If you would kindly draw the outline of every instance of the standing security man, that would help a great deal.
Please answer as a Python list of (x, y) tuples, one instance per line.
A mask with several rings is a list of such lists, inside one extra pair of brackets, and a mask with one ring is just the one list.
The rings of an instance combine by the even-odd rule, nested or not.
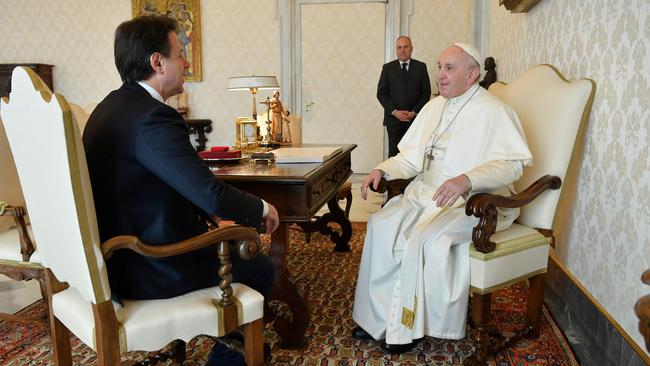
[(431, 86), (426, 64), (410, 57), (413, 50), (411, 39), (405, 36), (400, 36), (396, 41), (396, 51), (397, 59), (383, 65), (377, 89), (377, 97), (384, 109), (384, 121), (382, 125), (386, 126), (389, 144), (388, 158), (394, 156), (398, 153), (397, 145), (408, 129), (418, 113), (431, 97)]

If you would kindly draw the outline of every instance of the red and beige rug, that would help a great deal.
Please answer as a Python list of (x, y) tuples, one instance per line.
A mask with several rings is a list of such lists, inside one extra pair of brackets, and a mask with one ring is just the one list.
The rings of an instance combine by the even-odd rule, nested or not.
[[(307, 330), (308, 346), (304, 351), (283, 350), (276, 347), (277, 337), (271, 326), (267, 325), (264, 339), (273, 346), (270, 365), (302, 365), (325, 366), (361, 365), (366, 366), (393, 365), (460, 365), (474, 350), (469, 340), (451, 341), (428, 337), (411, 352), (401, 355), (389, 355), (382, 352), (377, 342), (357, 341), (350, 337), (351, 329), (355, 326), (351, 318), (354, 289), (365, 229), (365, 223), (353, 223), (352, 251), (348, 253), (333, 253), (333, 244), (324, 236), (313, 234), (310, 243), (305, 243), (303, 233), (292, 231), (289, 252), (289, 270), (294, 276), (298, 285), (308, 297), (311, 311), (311, 323)], [(525, 340), (506, 352), (497, 355), (490, 363), (497, 366), (550, 365), (578, 365), (563, 335), (553, 321), (546, 308), (544, 308), (540, 338), (532, 341)], [(43, 327), (10, 322), (0, 322), (0, 365), (14, 366), (33, 365), (51, 365), (50, 352), (51, 345), (47, 330)], [(525, 322), (524, 313), (527, 288), (522, 284), (507, 290), (499, 291), (493, 299), (493, 310), (498, 328), (507, 331), (520, 328)], [(188, 358), (184, 365), (203, 365), (214, 341), (208, 337), (202, 336), (194, 339), (187, 346)], [(95, 353), (75, 338), (73, 338), (74, 365), (95, 365)], [(125, 355), (124, 359), (141, 360), (144, 354), (135, 352)], [(37, 303), (22, 311), (35, 312), (42, 310), (42, 303)]]

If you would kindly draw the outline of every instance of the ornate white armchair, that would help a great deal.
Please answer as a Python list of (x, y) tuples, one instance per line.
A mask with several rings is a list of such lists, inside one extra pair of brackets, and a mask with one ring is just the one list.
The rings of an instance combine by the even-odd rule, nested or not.
[[(3, 186), (2, 197), (11, 201), (0, 201), (0, 217), (6, 222), (0, 222), (0, 273), (16, 281), (25, 281), (34, 280), (38, 282), (42, 299), (47, 303), (43, 273), (43, 267), (40, 262), (40, 255), (34, 240), (32, 231), (25, 208), (15, 204), (24, 200), (20, 192), (20, 187), (14, 163), (3, 128), (0, 132), (1, 158), (0, 166), (3, 171), (1, 183), (10, 187)], [(45, 311), (34, 316), (22, 316), (9, 313), (0, 313), (0, 319), (23, 322), (32, 322), (47, 325), (48, 309), (47, 305)], [(69, 103), (70, 108), (75, 120), (82, 131), (89, 116), (89, 112), (97, 105), (92, 103), (85, 108)], [(49, 90), (44, 83), (41, 87)]]
[[(238, 241), (240, 254), (245, 257), (257, 251), (260, 239), (254, 229), (236, 226), (215, 230), (185, 241), (164, 246), (148, 246), (132, 236), (118, 236), (103, 243), (99, 241), (93, 198), (79, 128), (63, 95), (50, 93), (31, 70), (19, 67), (13, 71), (10, 99), (1, 101), (0, 112), (15, 161), (34, 233), (41, 255), (49, 304), (53, 354), (57, 365), (72, 364), (69, 332), (74, 333), (78, 338), (97, 352), (98, 365), (115, 365), (120, 363), (120, 353), (133, 350), (155, 351), (176, 340), (187, 341), (200, 334), (221, 336), (241, 326), (244, 333), (245, 360), (248, 365), (263, 365), (263, 296), (244, 285), (231, 283), (229, 256), (230, 241)], [(133, 250), (144, 255), (163, 257), (187, 252), (210, 245), (218, 245), (221, 281), (219, 286), (203, 289), (170, 299), (138, 301), (126, 300), (120, 305), (112, 302), (105, 261), (116, 250)], [(184, 342), (175, 342), (177, 351), (173, 357), (178, 363), (185, 359)], [(32, 146), (42, 147), (39, 152)], [(26, 144), (27, 136), (33, 140)]]
[[(590, 112), (595, 92), (595, 83), (589, 79), (568, 82), (557, 69), (549, 65), (538, 65), (531, 68), (510, 84), (494, 83), (489, 90), (513, 108), (520, 118), (534, 159), (534, 165), (525, 169), (522, 178), (514, 184), (519, 194), (511, 197), (504, 197), (488, 194), (478, 194), (470, 197), (466, 205), (466, 214), (479, 217), (479, 223), (473, 230), (470, 252), (471, 282), (470, 318), (477, 328), (470, 333), (477, 347), (475, 354), (468, 364), (484, 364), (488, 355), (512, 344), (522, 337), (538, 337), (542, 310), (545, 274), (547, 270), (549, 248), (553, 240), (553, 223), (562, 191), (562, 184), (574, 154), (574, 144), (581, 139)], [(492, 292), (527, 279), (530, 284), (526, 316), (527, 326), (515, 336), (507, 339), (498, 334), (489, 326), (490, 316), (490, 296)], [(521, 212), (516, 222), (509, 229), (496, 233), (496, 207), (520, 207)]]

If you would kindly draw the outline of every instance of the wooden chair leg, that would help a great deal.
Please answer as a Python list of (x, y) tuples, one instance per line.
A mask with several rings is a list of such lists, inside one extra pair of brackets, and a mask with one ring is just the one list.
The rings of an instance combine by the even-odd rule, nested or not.
[(50, 304), (50, 300), (47, 293), (45, 274), (46, 276), (46, 270), (42, 268), (40, 277), (36, 280), (38, 281), (41, 294), (46, 309), (44, 313), (44, 314), (41, 315), (46, 322), (48, 321), (51, 313)]
[(171, 351), (174, 363), (178, 365), (182, 365), (187, 358), (186, 349), (186, 343), (181, 340), (177, 340), (173, 343)]
[(264, 365), (264, 343), (263, 330), (264, 324), (261, 318), (250, 323), (243, 325), (244, 337), (244, 356), (246, 365), (251, 366), (260, 366)]
[(545, 280), (546, 274), (545, 273), (529, 278), (530, 283), (529, 294), (527, 305), (527, 317), (528, 331), (526, 335), (527, 338), (537, 338), (539, 335), (539, 327), (541, 319), (544, 294)]
[(95, 323), (95, 337), (97, 357), (97, 366), (107, 366), (120, 365), (120, 347), (119, 342), (115, 342), (119, 337), (119, 328), (112, 302), (110, 299), (102, 303), (92, 304)]
[(52, 294), (60, 289), (60, 284), (49, 269), (44, 269), (43, 273), (46, 290), (49, 316), (50, 332), (53, 359), (55, 366), (72, 366), (71, 336), (70, 331), (54, 315), (52, 303)]
[(70, 335), (71, 337), (70, 331), (54, 316), (50, 316), (50, 328), (52, 347), (52, 352), (54, 364), (57, 366), (72, 366), (72, 357)]
[(473, 355), (464, 361), (464, 365), (469, 366), (482, 366), (487, 364), (487, 359), (490, 354), (490, 336), (487, 328), (489, 324), (491, 316), (491, 293), (481, 295), (476, 293), (470, 299), (470, 317), (476, 328), (469, 333), (475, 347), (475, 351)]

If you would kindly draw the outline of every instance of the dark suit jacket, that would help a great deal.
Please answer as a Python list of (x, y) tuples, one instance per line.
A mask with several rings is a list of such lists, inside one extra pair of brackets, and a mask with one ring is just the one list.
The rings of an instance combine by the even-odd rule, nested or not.
[[(136, 83), (124, 83), (121, 88), (110, 93), (93, 111), (84, 130), (83, 137), (97, 215), (100, 238), (104, 241), (116, 235), (136, 235), (146, 244), (159, 245), (184, 240), (207, 231), (204, 218), (206, 214), (235, 220), (243, 225), (260, 227), (263, 205), (260, 199), (219, 181), (200, 158), (192, 147), (181, 116), (172, 108), (154, 99), (146, 90)], [(113, 294), (119, 297), (141, 299), (173, 297), (196, 289), (217, 285), (218, 259), (215, 246), (164, 259), (146, 258), (129, 250), (118, 250), (107, 262), (109, 278)]]
[(429, 76), (427, 70), (426, 64), (415, 59), (411, 59), (406, 78), (403, 77), (399, 60), (397, 59), (383, 65), (377, 89), (377, 97), (384, 109), (384, 118), (383, 125), (396, 125), (402, 122), (392, 115), (392, 111), (396, 109), (414, 111), (418, 113), (426, 103), (430, 100), (431, 94), (431, 89)]

